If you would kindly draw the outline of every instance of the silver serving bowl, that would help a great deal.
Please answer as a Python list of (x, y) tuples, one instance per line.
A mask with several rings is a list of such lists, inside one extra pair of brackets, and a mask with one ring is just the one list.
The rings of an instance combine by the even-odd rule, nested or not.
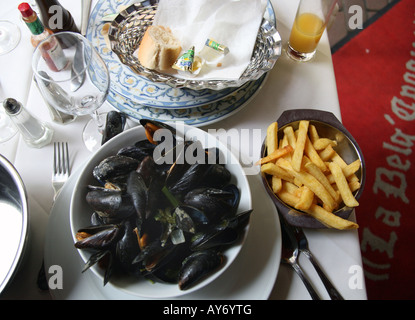
[[(366, 168), (362, 152), (356, 141), (353, 137), (336, 117), (332, 113), (319, 110), (301, 109), (284, 111), (277, 121), (278, 123), (278, 136), (280, 140), (283, 136), (284, 127), (291, 126), (296, 130), (301, 120), (309, 120), (311, 124), (315, 125), (321, 137), (325, 137), (334, 140), (338, 141), (338, 145), (334, 148), (340, 156), (344, 159), (346, 163), (350, 163), (358, 159), (361, 161), (361, 168), (356, 174), (359, 179), (361, 186), (354, 194), (357, 201), (363, 193), (366, 177)], [(279, 211), (290, 224), (295, 226), (309, 228), (328, 228), (314, 218), (299, 211), (283, 202), (273, 191), (266, 176), (262, 174), (262, 180), (265, 188)], [(346, 206), (344, 204), (332, 213), (344, 219), (349, 218), (354, 209)], [(265, 139), (261, 151), (262, 156), (266, 155)]]
[[(278, 32), (275, 20), (271, 18), (268, 12), (270, 9), (273, 13), (272, 5), (269, 1), (266, 13), (261, 24), (250, 63), (240, 78), (236, 80), (186, 80), (143, 67), (133, 53), (137, 49), (142, 38), (147, 28), (152, 24), (157, 8), (158, 0), (154, 1), (146, 1), (134, 4), (119, 13), (110, 26), (108, 35), (111, 45), (112, 51), (116, 53), (122, 63), (128, 66), (135, 72), (145, 77), (154, 82), (164, 83), (175, 88), (189, 88), (195, 90), (207, 89), (220, 90), (230, 87), (239, 87), (249, 81), (257, 80), (265, 73), (271, 70), (281, 54), (281, 38)], [(149, 3), (155, 3), (153, 6)]]
[(0, 154), (0, 257), (1, 261), (0, 270), (0, 293), (11, 283), (22, 262), (27, 242), (29, 226), (28, 207), (26, 192), (22, 179), (12, 164), (4, 157)]

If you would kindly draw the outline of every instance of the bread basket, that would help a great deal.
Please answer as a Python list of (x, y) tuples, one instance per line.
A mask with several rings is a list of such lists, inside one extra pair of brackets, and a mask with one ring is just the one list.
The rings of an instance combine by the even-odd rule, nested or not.
[(146, 30), (152, 23), (155, 14), (157, 10), (158, 0), (138, 2), (131, 5), (119, 13), (110, 26), (108, 34), (112, 51), (117, 55), (121, 62), (129, 67), (138, 74), (145, 77), (153, 82), (164, 83), (175, 88), (189, 88), (195, 90), (209, 89), (216, 90), (220, 90), (231, 87), (239, 87), (249, 81), (257, 80), (265, 73), (271, 70), (281, 54), (281, 38), (277, 30), (274, 11), (269, 0), (260, 28), (251, 60), (245, 71), (239, 79), (235, 80), (188, 80), (179, 78), (169, 74), (164, 74), (160, 72), (143, 67), (133, 53), (137, 49)]

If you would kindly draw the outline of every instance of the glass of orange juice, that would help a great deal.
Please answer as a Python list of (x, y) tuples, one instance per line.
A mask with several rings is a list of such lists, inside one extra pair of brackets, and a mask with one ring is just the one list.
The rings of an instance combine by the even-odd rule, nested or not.
[(288, 56), (297, 61), (310, 61), (315, 55), (317, 46), (324, 31), (335, 6), (336, 6), (337, 0), (300, 0), (299, 6), (296, 15), (291, 32), (286, 52), (287, 52)]

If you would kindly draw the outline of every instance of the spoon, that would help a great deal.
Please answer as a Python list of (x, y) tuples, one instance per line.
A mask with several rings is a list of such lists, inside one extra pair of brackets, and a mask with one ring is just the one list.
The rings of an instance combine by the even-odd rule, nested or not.
[(290, 265), (295, 271), (303, 282), (313, 300), (320, 300), (319, 296), (315, 290), (312, 285), (306, 277), (302, 269), (297, 261), (299, 252), (298, 243), (296, 239), (293, 227), (286, 222), (284, 218), (280, 215), (281, 230), (282, 236), (282, 246), (281, 261)]

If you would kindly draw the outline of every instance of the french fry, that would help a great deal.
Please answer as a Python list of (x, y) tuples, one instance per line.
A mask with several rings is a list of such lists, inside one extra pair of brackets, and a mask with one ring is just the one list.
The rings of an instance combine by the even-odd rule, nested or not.
[(330, 194), (318, 180), (310, 174), (306, 172), (302, 171), (297, 173), (292, 167), (290, 163), (284, 159), (280, 158), (277, 162), (277, 164), (287, 171), (303, 184), (309, 188), (331, 211), (337, 206), (336, 202)]
[(304, 186), (298, 189), (301, 190), (301, 194), (298, 201), (295, 206), (296, 209), (304, 211), (305, 210), (309, 209), (313, 203), (314, 198), (314, 194), (308, 187)]
[(307, 135), (309, 123), (309, 121), (303, 120), (305, 121), (300, 121), (299, 125), (298, 134), (291, 163), (293, 168), (296, 172), (300, 172), (301, 168), (301, 164), (303, 159), (304, 150), (306, 142)]
[(282, 186), (282, 179), (278, 177), (274, 176), (272, 176), (271, 183), (273, 192), (276, 193), (277, 193), (281, 190)]
[(319, 151), (324, 149), (328, 146), (330, 145), (333, 147), (337, 146), (337, 141), (326, 138), (320, 138), (316, 140), (313, 143), (314, 148)]
[(333, 176), (340, 193), (343, 201), (348, 207), (357, 207), (359, 204), (355, 198), (354, 197), (351, 191), (345, 176), (344, 175), (342, 170), (338, 163), (334, 162), (330, 162), (332, 163), (329, 163), (329, 168)]
[(312, 175), (323, 185), (337, 203), (338, 201), (339, 203), (340, 197), (339, 193), (335, 191), (325, 174), (313, 163), (311, 162), (306, 164), (305, 165), (305, 170)]
[(276, 149), (265, 157), (261, 158), (260, 160), (256, 162), (256, 165), (261, 165), (270, 162), (274, 162), (279, 158), (284, 156), (292, 152), (293, 152), (293, 148), (289, 145), (285, 146), (286, 147)]
[(313, 144), (320, 138), (317, 130), (315, 126), (316, 125), (310, 124), (309, 127), (309, 135), (310, 139)]
[(328, 161), (329, 160), (335, 155), (335, 151), (331, 145), (330, 145), (325, 148), (325, 149), (320, 152), (319, 153), (320, 158), (324, 161)]
[(286, 191), (295, 195), (297, 192), (299, 188), (298, 186), (293, 183), (292, 183), (288, 181), (282, 180), (282, 189), (280, 190)]
[(349, 187), (351, 191), (351, 192), (355, 192), (356, 190), (360, 189), (361, 185), (359, 181), (353, 181), (349, 183)]
[(287, 181), (292, 182), (294, 181), (294, 177), (289, 173), (285, 170), (279, 166), (275, 164), (271, 163), (268, 163), (261, 166), (261, 172), (280, 178)]
[(290, 126), (286, 127), (285, 127), (283, 131), (290, 146), (291, 145), (294, 149), (296, 145), (296, 139), (293, 128)]
[(324, 172), (328, 171), (328, 169), (326, 165), (319, 155), (308, 137), (306, 137), (306, 141), (305, 145), (304, 152), (315, 165), (320, 168), (320, 170)]
[[(355, 182), (359, 183), (358, 182), (358, 178), (354, 175), (359, 169), (361, 165), (361, 163), (360, 159), (358, 159), (356, 160), (350, 164), (342, 168), (342, 171), (344, 175), (349, 181), (350, 183)], [(336, 183), (332, 174), (329, 174), (327, 177), (329, 181), (331, 184)]]
[[(358, 224), (348, 220), (339, 217), (319, 206), (314, 204), (312, 204), (309, 209), (303, 211), (313, 217), (328, 227), (337, 229), (342, 230), (354, 229), (358, 228)], [(290, 206), (295, 207), (295, 204), (300, 200), (295, 195), (287, 191), (282, 191), (278, 193), (278, 197), (284, 202)]]
[(270, 124), (267, 129), (266, 141), (267, 153), (268, 155), (273, 153), (278, 147), (278, 123), (276, 122), (274, 122)]
[(360, 169), (361, 165), (361, 161), (362, 160), (358, 159), (356, 160), (345, 167), (342, 170), (346, 178), (350, 177), (351, 176), (357, 172)]
[(356, 229), (358, 228), (358, 224), (348, 220), (342, 218), (332, 213), (317, 205), (313, 205), (307, 210), (305, 210), (306, 213), (312, 216), (319, 221), (328, 227), (337, 229), (341, 230)]

